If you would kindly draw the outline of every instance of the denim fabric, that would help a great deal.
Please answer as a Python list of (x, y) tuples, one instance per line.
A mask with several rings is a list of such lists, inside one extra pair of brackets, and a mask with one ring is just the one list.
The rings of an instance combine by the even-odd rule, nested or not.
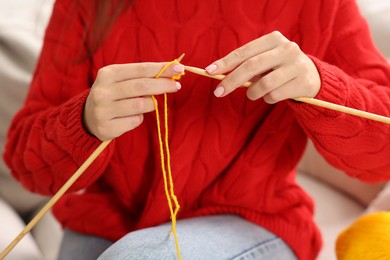
[[(177, 222), (177, 231), (181, 253), (183, 260), (223, 259), (246, 260), (252, 259), (283, 260), (295, 260), (297, 259), (289, 247), (279, 238), (272, 233), (252, 223), (235, 216), (229, 215), (218, 215), (181, 220)], [(108, 241), (67, 231), (65, 234), (64, 243), (67, 236), (73, 237), (70, 242), (79, 245), (82, 249), (74, 249), (66, 253), (68, 246), (63, 245), (61, 252), (62, 255), (68, 255), (67, 259), (62, 256), (61, 260), (72, 259), (95, 259), (105, 248), (109, 248), (97, 259), (101, 260), (124, 259), (177, 259), (177, 255), (173, 235), (170, 231), (171, 227), (171, 223), (167, 223), (159, 226), (140, 230), (130, 233), (112, 245)], [(75, 240), (75, 236), (82, 237)], [(92, 252), (88, 257), (88, 251)]]

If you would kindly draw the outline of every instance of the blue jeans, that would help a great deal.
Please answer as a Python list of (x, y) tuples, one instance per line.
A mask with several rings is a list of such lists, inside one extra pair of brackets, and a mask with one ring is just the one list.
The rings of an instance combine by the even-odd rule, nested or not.
[[(177, 222), (177, 231), (181, 253), (183, 260), (224, 259), (247, 260), (251, 259), (284, 260), (297, 260), (291, 249), (279, 238), (272, 233), (258, 226), (239, 217), (230, 215), (218, 215), (181, 220)], [(177, 255), (173, 235), (170, 231), (171, 223), (167, 223), (162, 225), (132, 232), (113, 244), (106, 240), (99, 238), (79, 234), (66, 230), (60, 252), (59, 260), (76, 259), (81, 259), (85, 260), (92, 259), (106, 260), (119, 259), (177, 259)]]

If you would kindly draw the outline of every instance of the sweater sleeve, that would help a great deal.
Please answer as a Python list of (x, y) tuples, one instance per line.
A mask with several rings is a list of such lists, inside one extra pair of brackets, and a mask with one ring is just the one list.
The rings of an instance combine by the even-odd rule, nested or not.
[[(28, 189), (34, 192), (49, 195), (55, 193), (71, 176), (88, 157), (100, 143), (98, 139), (88, 134), (83, 128), (82, 117), (85, 101), (92, 83), (90, 70), (91, 66), (89, 61), (86, 57), (86, 48), (84, 42), (85, 24), (86, 10), (78, 6), (78, 1), (60, 0), (55, 3), (52, 15), (47, 28), (43, 46), (29, 91), (28, 95), (22, 108), (16, 115), (8, 131), (4, 160), (10, 168), (13, 176)], [(78, 190), (84, 188), (96, 180), (102, 173), (106, 166), (113, 148), (111, 144), (95, 161), (86, 171), (73, 186), (70, 190)]]
[[(390, 66), (374, 46), (367, 23), (361, 15), (355, 1), (351, 0), (341, 0), (338, 10), (333, 22), (333, 34), (323, 61), (311, 56), (319, 72), (322, 83), (320, 91), (316, 98), (345, 106), (386, 116), (390, 116)], [(328, 162), (352, 176), (367, 182), (376, 182), (390, 179), (390, 126), (385, 124), (302, 103), (290, 102), (296, 113), (297, 118), (308, 135), (313, 141), (319, 152), (326, 158)]]

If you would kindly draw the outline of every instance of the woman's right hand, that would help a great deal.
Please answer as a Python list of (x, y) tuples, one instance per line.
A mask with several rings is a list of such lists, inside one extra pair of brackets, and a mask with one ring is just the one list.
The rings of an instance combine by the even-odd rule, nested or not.
[(83, 116), (84, 126), (88, 132), (103, 141), (113, 139), (139, 126), (143, 120), (143, 114), (149, 112), (154, 111), (154, 104), (151, 96), (166, 93), (170, 93), (178, 91), (181, 87), (180, 83), (170, 78), (173, 76), (178, 75), (184, 71), (184, 66), (180, 64), (171, 64), (158, 79), (154, 78), (166, 63), (134, 63), (132, 64), (119, 64), (106, 66), (99, 70), (98, 74), (94, 83), (86, 100)]

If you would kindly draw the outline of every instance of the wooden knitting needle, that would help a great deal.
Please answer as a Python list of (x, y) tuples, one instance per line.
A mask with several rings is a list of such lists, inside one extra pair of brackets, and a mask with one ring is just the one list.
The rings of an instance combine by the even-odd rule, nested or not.
[[(93, 162), (109, 144), (112, 140), (103, 141), (71, 177), (60, 189), (47, 203), (37, 214), (26, 226), (19, 234), (6, 248), (0, 255), (0, 260), (3, 260), (12, 250), (23, 238), (27, 234), (28, 234), (45, 215), (54, 205), (66, 192), (73, 184), (84, 172)], [(185, 54), (183, 53), (180, 57), (176, 59), (179, 63), (181, 61)]]
[(72, 176), (61, 188), (47, 203), (38, 213), (19, 234), (7, 247), (0, 255), (1, 260), (9, 254), (10, 252), (22, 239), (44, 216), (52, 207), (65, 193), (70, 187), (82, 174), (100, 154), (108, 145), (112, 141), (103, 141), (97, 148), (80, 167)]
[[(298, 98), (293, 98), (293, 100), (329, 109), (360, 117), (380, 122), (390, 124), (390, 118), (383, 116), (352, 108), (347, 107), (340, 105), (324, 101), (313, 98), (300, 97)], [(224, 79), (226, 75), (213, 75), (209, 74), (206, 70), (190, 66), (185, 66), (185, 70), (200, 75), (220, 80)], [(250, 82), (245, 82), (242, 86), (249, 87), (252, 83)]]
[[(53, 206), (66, 192), (73, 184), (84, 172), (101, 153), (109, 144), (111, 140), (107, 141), (103, 141), (96, 149), (72, 176), (61, 188), (47, 203), (19, 234), (7, 247), (0, 255), (0, 260), (3, 260), (5, 256), (7, 256), (11, 251), (23, 238), (44, 216)], [(181, 61), (185, 54), (184, 53), (176, 60), (179, 62)]]

